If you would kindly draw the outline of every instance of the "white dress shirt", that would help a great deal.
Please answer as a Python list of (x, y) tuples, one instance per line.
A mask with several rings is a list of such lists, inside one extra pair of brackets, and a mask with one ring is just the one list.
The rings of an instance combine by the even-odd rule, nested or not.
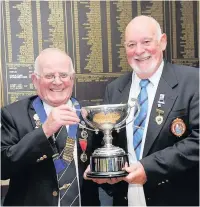
[[(158, 69), (149, 79), (150, 82), (147, 87), (148, 99), (148, 110), (142, 139), (140, 155), (140, 160), (142, 157), (143, 151), (146, 137), (147, 129), (148, 124), (151, 110), (156, 92), (161, 75), (163, 70), (164, 63), (162, 60), (162, 62)], [(146, 202), (144, 194), (143, 186), (139, 184), (129, 184), (128, 191), (128, 205), (131, 206), (146, 206)], [(129, 123), (133, 119), (134, 113), (134, 107), (133, 107), (126, 122), (127, 124), (126, 128), (127, 138), (127, 143), (129, 158), (129, 162), (130, 164), (135, 163), (138, 161), (137, 160), (133, 145), (133, 122)], [(141, 80), (137, 75), (137, 74), (133, 72), (132, 79), (132, 84), (130, 90), (129, 97), (129, 101), (133, 98), (137, 99), (138, 96), (140, 92), (140, 88), (139, 84)]]
[[(79, 177), (78, 166), (77, 159), (78, 161), (77, 157), (78, 159), (77, 148), (77, 142), (75, 142), (75, 144), (73, 154), (74, 159), (75, 163), (77, 178), (79, 193), (79, 203), (81, 206), (81, 199), (80, 190)], [(51, 106), (44, 102), (43, 103), (43, 104), (45, 111), (47, 115), (48, 117), (51, 111), (54, 107)], [(74, 108), (72, 104), (72, 102), (70, 99), (67, 103), (67, 105)], [(69, 125), (66, 125), (67, 133), (69, 129)], [(60, 198), (59, 196), (58, 206), (60, 206)]]

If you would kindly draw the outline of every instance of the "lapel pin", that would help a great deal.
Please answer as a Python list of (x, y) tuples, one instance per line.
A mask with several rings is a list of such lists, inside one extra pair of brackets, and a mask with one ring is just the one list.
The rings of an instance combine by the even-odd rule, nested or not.
[(41, 125), (41, 123), (38, 115), (36, 114), (34, 114), (33, 118), (35, 122), (36, 126), (35, 128), (39, 128)]
[(156, 109), (156, 111), (158, 114), (155, 118), (156, 123), (159, 125), (161, 125), (163, 121), (163, 119), (164, 111), (160, 109)]
[(165, 102), (165, 99), (164, 101), (165, 95), (166, 94), (160, 94), (160, 96), (158, 102), (158, 107), (160, 108), (163, 103), (164, 106)]

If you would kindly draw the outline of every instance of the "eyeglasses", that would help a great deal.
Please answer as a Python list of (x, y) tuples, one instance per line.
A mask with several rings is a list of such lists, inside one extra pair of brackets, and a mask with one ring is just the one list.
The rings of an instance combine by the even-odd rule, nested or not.
[(63, 73), (59, 73), (59, 74), (57, 77), (56, 75), (52, 73), (48, 73), (43, 75), (40, 75), (36, 73), (36, 75), (47, 80), (51, 82), (55, 81), (55, 78), (58, 77), (60, 77), (58, 78), (62, 81), (65, 81), (70, 79), (71, 81), (73, 79), (73, 75), (67, 73), (61, 72)]

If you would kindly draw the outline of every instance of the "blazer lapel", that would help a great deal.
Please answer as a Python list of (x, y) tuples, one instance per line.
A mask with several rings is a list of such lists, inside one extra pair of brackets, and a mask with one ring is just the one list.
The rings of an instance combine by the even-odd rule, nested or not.
[[(151, 148), (152, 145), (158, 136), (159, 133), (163, 127), (170, 112), (173, 106), (178, 95), (174, 89), (178, 83), (174, 72), (172, 66), (171, 67), (169, 63), (164, 66), (163, 71), (157, 90), (151, 111), (148, 127), (146, 137), (143, 154), (144, 158), (148, 153)], [(160, 95), (160, 94), (164, 94), (165, 95), (164, 99), (165, 103), (164, 105), (163, 103), (160, 109), (164, 111), (163, 117), (163, 121), (159, 126), (156, 122), (155, 119), (158, 114), (156, 110), (158, 107), (158, 103)]]
[[(132, 81), (132, 72), (131, 72), (129, 73), (128, 73), (126, 78), (121, 83), (118, 88), (119, 93), (115, 100), (114, 104), (127, 103), (129, 98), (130, 89)], [(126, 131), (126, 127), (120, 130), (120, 133), (114, 132), (113, 133), (113, 144), (123, 148), (127, 151), (127, 146)]]
[(123, 82), (119, 85), (118, 91), (119, 89), (119, 97), (117, 97), (117, 103), (127, 103), (128, 101), (130, 89), (132, 81), (132, 72), (128, 74), (127, 79), (123, 80), (125, 81)]
[(35, 97), (31, 98), (30, 104), (28, 110), (29, 118), (30, 116), (31, 123), (34, 129), (36, 126), (36, 120), (33, 119), (35, 118), (33, 118), (36, 113), (36, 111), (34, 109), (32, 104), (35, 98), (37, 98), (37, 96), (33, 96)]

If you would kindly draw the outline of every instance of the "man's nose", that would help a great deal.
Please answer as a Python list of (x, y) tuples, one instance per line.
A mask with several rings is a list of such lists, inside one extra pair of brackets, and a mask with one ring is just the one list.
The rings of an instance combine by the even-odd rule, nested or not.
[(62, 84), (62, 81), (59, 76), (55, 76), (53, 82), (55, 84)]
[(135, 51), (136, 55), (142, 55), (140, 54), (144, 53), (145, 49), (144, 51), (144, 48), (142, 44), (137, 44), (136, 47)]

